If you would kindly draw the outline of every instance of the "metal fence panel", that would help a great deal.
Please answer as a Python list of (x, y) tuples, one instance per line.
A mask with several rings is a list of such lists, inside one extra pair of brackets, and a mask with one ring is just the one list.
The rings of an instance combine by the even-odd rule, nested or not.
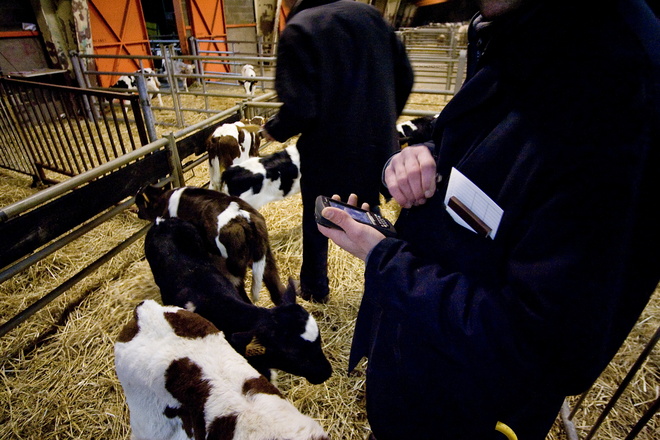
[(138, 96), (121, 93), (98, 91), (2, 78), (2, 111), (0, 115), (0, 123), (6, 132), (0, 139), (0, 165), (10, 169), (32, 175), (41, 180), (46, 180), (45, 169), (66, 176), (72, 176), (87, 171), (148, 143), (148, 137)]

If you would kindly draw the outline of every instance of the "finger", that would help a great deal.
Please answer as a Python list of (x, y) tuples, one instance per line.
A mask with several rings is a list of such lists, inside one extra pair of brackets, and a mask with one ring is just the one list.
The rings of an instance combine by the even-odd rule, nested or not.
[(357, 206), (358, 198), (356, 194), (352, 193), (351, 193), (348, 198), (347, 202), (348, 204), (353, 206)]
[(419, 157), (419, 161), (421, 170), (421, 185), (425, 192), (424, 193), (425, 198), (429, 198), (432, 197), (436, 190), (437, 178), (437, 172), (435, 160), (430, 154)]
[(391, 183), (387, 185), (391, 194), (400, 205), (409, 208), (414, 200), (411, 196), (412, 192), (405, 167), (404, 163), (392, 170)]

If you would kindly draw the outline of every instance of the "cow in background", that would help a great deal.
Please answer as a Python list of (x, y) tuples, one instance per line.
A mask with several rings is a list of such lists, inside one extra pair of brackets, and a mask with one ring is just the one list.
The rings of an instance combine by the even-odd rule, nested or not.
[[(246, 94), (251, 97), (254, 96), (255, 85), (257, 82), (256, 80), (252, 80), (246, 79), (248, 80), (239, 80), (239, 82), (244, 88)], [(256, 77), (256, 73), (253, 66), (249, 64), (246, 64), (242, 66), (241, 72), (241, 76), (244, 77), (252, 78)]]
[(216, 129), (206, 141), (206, 149), (208, 153), (210, 182), (210, 189), (221, 190), (221, 178), (223, 171), (230, 167), (231, 165), (240, 163), (251, 157), (255, 157), (259, 156), (259, 149), (261, 141), (261, 136), (259, 132), (261, 125), (253, 122), (249, 123), (245, 121), (235, 121), (237, 122), (223, 124)]
[[(177, 89), (180, 83), (183, 89), (188, 93), (188, 85), (187, 78), (177, 78), (178, 75), (189, 75), (193, 74), (196, 68), (194, 64), (186, 64), (182, 59), (177, 59), (171, 61), (173, 67), (172, 74), (174, 78), (177, 83)], [(167, 74), (167, 62), (164, 65), (164, 73)]]
[(221, 184), (221, 191), (227, 194), (238, 197), (247, 202), (256, 209), (259, 209), (267, 203), (283, 199), (300, 191), (300, 159), (298, 150), (296, 145), (291, 145), (283, 150), (261, 157), (252, 157), (240, 163), (231, 166), (222, 173)]
[[(144, 75), (148, 93), (151, 93), (151, 98), (157, 98), (160, 106), (163, 106), (162, 98), (159, 92), (161, 84), (154, 70), (150, 68), (144, 68), (136, 71), (135, 73), (138, 74), (142, 73)], [(135, 75), (123, 75), (110, 87), (112, 88), (125, 89), (129, 91), (137, 91), (137, 79)]]

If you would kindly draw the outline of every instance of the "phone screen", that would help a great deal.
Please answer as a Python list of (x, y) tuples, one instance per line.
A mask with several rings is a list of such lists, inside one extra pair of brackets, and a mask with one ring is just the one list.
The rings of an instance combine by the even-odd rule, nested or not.
[(355, 219), (363, 223), (372, 224), (366, 212), (357, 209), (353, 209), (349, 206), (346, 206), (342, 204), (336, 203), (333, 199), (329, 199), (330, 206), (338, 208), (343, 210), (347, 212)]

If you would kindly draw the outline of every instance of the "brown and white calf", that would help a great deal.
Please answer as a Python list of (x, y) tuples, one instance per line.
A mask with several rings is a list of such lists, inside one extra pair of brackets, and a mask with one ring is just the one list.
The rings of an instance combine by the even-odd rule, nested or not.
[[(162, 98), (158, 92), (159, 92), (161, 84), (153, 69), (149, 68), (144, 68), (134, 72), (138, 74), (142, 73), (144, 75), (147, 89), (147, 92), (151, 93), (151, 98), (157, 98), (160, 106), (163, 106)], [(131, 76), (123, 75), (110, 87), (112, 88), (127, 89), (125, 90), (133, 91), (137, 90), (137, 79), (135, 75)]]
[(186, 439), (229, 440), (319, 440), (330, 439), (316, 421), (302, 414), (282, 396), (279, 390), (247, 363), (229, 344), (222, 333), (208, 321), (197, 314), (175, 307), (164, 307), (151, 300), (147, 300), (136, 307), (133, 318), (122, 330), (115, 344), (115, 369), (125, 394), (130, 413), (132, 440), (182, 440)]
[(280, 279), (276, 263), (269, 244), (267, 226), (264, 218), (257, 210), (241, 199), (208, 189), (189, 187), (184, 187), (168, 190), (160, 189), (154, 186), (147, 186), (135, 197), (139, 217), (154, 221), (157, 217), (170, 218), (176, 217), (193, 223), (204, 237), (207, 250), (216, 257), (218, 266), (227, 272), (229, 278), (247, 300), (244, 284), (248, 266), (252, 268), (252, 299), (257, 301), (263, 281), (274, 304), (280, 304), (282, 293), (286, 290)]
[(221, 191), (227, 194), (239, 197), (257, 209), (272, 201), (280, 200), (288, 196), (298, 193), (300, 189), (300, 157), (296, 145), (292, 145), (282, 150), (266, 156), (250, 158), (240, 163), (227, 168), (222, 174), (221, 185)]
[(206, 250), (204, 240), (194, 225), (178, 218), (158, 219), (147, 234), (145, 241), (145, 253), (156, 283), (159, 287), (163, 304), (177, 306), (196, 313), (207, 319), (223, 332), (234, 349), (241, 354), (263, 375), (270, 379), (270, 369), (274, 368), (303, 377), (313, 384), (322, 383), (330, 377), (333, 369), (323, 353), (321, 337), (316, 321), (302, 306), (296, 303), (296, 289), (291, 281), (283, 296), (281, 304), (272, 308), (259, 307), (245, 300), (235, 287), (217, 267)]
[(215, 130), (206, 142), (206, 147), (208, 154), (210, 181), (209, 189), (220, 190), (222, 172), (234, 164), (240, 163), (251, 157), (255, 157), (259, 156), (259, 149), (261, 138), (259, 133), (260, 125), (254, 124), (247, 124), (243, 121), (223, 124)]

